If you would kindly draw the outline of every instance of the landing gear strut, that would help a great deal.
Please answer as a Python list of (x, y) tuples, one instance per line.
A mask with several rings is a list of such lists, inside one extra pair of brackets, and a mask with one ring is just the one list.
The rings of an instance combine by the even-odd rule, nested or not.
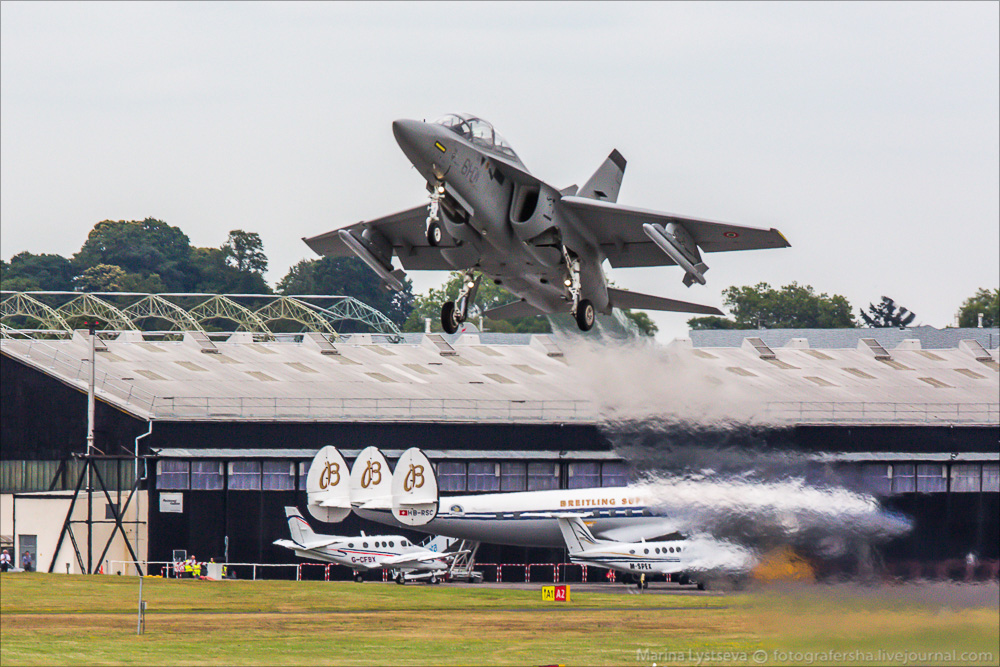
[(457, 300), (445, 302), (442, 306), (441, 317), (442, 327), (446, 333), (451, 334), (456, 333), (460, 325), (468, 319), (471, 308), (474, 303), (476, 294), (482, 276), (473, 278), (471, 270), (464, 273), (462, 287)]
[(596, 320), (596, 312), (592, 303), (587, 299), (581, 298), (582, 292), (580, 277), (580, 260), (572, 254), (567, 248), (563, 247), (563, 254), (567, 269), (567, 276), (564, 283), (572, 299), (572, 312), (581, 331), (589, 331), (593, 326)]
[(439, 208), (441, 199), (444, 195), (444, 189), (443, 185), (439, 185), (432, 188), (429, 196), (430, 202), (426, 224), (426, 235), (429, 245), (436, 247), (440, 245), (444, 236), (443, 230), (440, 221)]

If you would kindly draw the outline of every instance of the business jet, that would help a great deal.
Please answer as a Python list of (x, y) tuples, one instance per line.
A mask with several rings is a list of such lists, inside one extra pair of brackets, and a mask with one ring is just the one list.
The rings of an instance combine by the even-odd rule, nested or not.
[(273, 544), (293, 550), (298, 557), (345, 565), (353, 569), (355, 582), (362, 582), (366, 571), (389, 568), (397, 584), (419, 579), (427, 579), (430, 584), (438, 584), (448, 571), (453, 559), (463, 554), (462, 551), (439, 553), (412, 544), (404, 537), (397, 535), (362, 535), (358, 538), (316, 534), (296, 507), (285, 507), (292, 540), (277, 539)]

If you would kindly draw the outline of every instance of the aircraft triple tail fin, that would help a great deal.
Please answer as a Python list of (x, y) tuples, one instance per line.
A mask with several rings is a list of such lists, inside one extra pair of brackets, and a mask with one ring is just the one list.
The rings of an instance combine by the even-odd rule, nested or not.
[(619, 193), (626, 164), (625, 158), (615, 149), (598, 169), (576, 194), (576, 196), (616, 203)]
[(351, 512), (350, 489), (347, 464), (338, 449), (331, 446), (324, 446), (312, 460), (307, 478), (308, 510), (316, 519), (328, 523), (335, 523), (341, 521)]
[(591, 531), (580, 517), (558, 517), (558, 523), (568, 550), (570, 554), (575, 554), (592, 548), (605, 541), (596, 539)]
[(438, 486), (433, 466), (424, 453), (418, 448), (410, 448), (403, 452), (398, 461), (391, 481), (392, 495), (392, 509), (394, 517), (401, 523), (414, 526), (425, 525), (435, 518), (438, 511)]

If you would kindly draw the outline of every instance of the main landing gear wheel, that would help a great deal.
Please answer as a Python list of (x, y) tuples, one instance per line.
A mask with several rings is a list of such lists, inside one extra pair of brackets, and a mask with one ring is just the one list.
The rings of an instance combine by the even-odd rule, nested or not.
[(400, 585), (404, 585), (405, 583), (405, 579), (404, 575), (401, 573), (395, 577), (395, 582)]
[(589, 331), (594, 325), (596, 318), (596, 312), (592, 303), (588, 299), (583, 299), (578, 303), (575, 314), (576, 319), (578, 326), (581, 331)]
[(436, 575), (432, 575), (430, 578), (429, 583), (433, 585), (439, 584), (441, 582), (440, 581)]
[(354, 581), (357, 583), (363, 583), (364, 577), (363, 579), (363, 575), (359, 572), (355, 572), (354, 575)]
[(439, 222), (431, 222), (427, 228), (427, 240), (430, 246), (437, 247), (443, 242), (444, 236), (443, 228)]
[(458, 317), (458, 313), (456, 305), (454, 301), (448, 301), (443, 304), (441, 312), (441, 321), (443, 330), (449, 334), (453, 334), (457, 332), (460, 324)]

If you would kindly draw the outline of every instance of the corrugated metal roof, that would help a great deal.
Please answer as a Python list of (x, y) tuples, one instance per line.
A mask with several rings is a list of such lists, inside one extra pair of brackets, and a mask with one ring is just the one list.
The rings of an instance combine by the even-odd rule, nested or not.
[[(753, 418), (764, 423), (997, 424), (1000, 420), (1000, 376), (995, 356), (979, 360), (968, 344), (925, 352), (919, 343), (903, 342), (891, 347), (879, 342), (891, 358), (876, 358), (859, 339), (880, 330), (857, 330), (853, 345), (812, 350), (813, 331), (795, 330), (795, 339), (781, 347), (758, 332), (729, 332), (761, 338), (769, 353), (752, 344), (699, 348), (682, 339), (667, 346), (604, 346), (596, 349), (557, 339), (564, 356), (551, 356), (555, 342), (551, 337), (491, 334), (468, 334), (445, 337), (455, 355), (442, 356), (441, 347), (421, 334), (410, 334), (402, 344), (372, 343), (379, 336), (357, 336), (337, 345), (338, 355), (326, 354), (309, 340), (253, 342), (242, 336), (215, 342), (217, 353), (204, 354), (197, 340), (142, 342), (130, 336), (104, 342), (109, 352), (97, 354), (98, 397), (142, 419), (177, 421), (217, 420), (310, 421), (471, 421), (509, 423), (596, 423), (602, 420), (656, 418), (699, 420), (685, 413), (684, 399), (693, 394), (712, 405), (717, 419), (729, 418), (739, 399), (750, 405)], [(2, 339), (2, 353), (84, 392), (89, 374), (87, 341), (76, 337), (68, 340)], [(962, 330), (958, 340), (969, 340), (971, 330)]]
[(962, 340), (976, 340), (984, 347), (993, 351), (994, 359), (1000, 340), (1000, 328), (950, 328), (940, 329), (929, 326), (901, 328), (885, 328), (789, 329), (713, 330), (690, 330), (690, 339), (696, 348), (708, 348), (741, 346), (744, 339), (752, 337), (758, 338), (771, 348), (788, 346), (794, 339), (806, 339), (810, 348), (854, 348), (862, 338), (871, 338), (887, 349), (897, 348), (904, 340), (918, 340), (923, 349), (946, 349), (957, 348)]

